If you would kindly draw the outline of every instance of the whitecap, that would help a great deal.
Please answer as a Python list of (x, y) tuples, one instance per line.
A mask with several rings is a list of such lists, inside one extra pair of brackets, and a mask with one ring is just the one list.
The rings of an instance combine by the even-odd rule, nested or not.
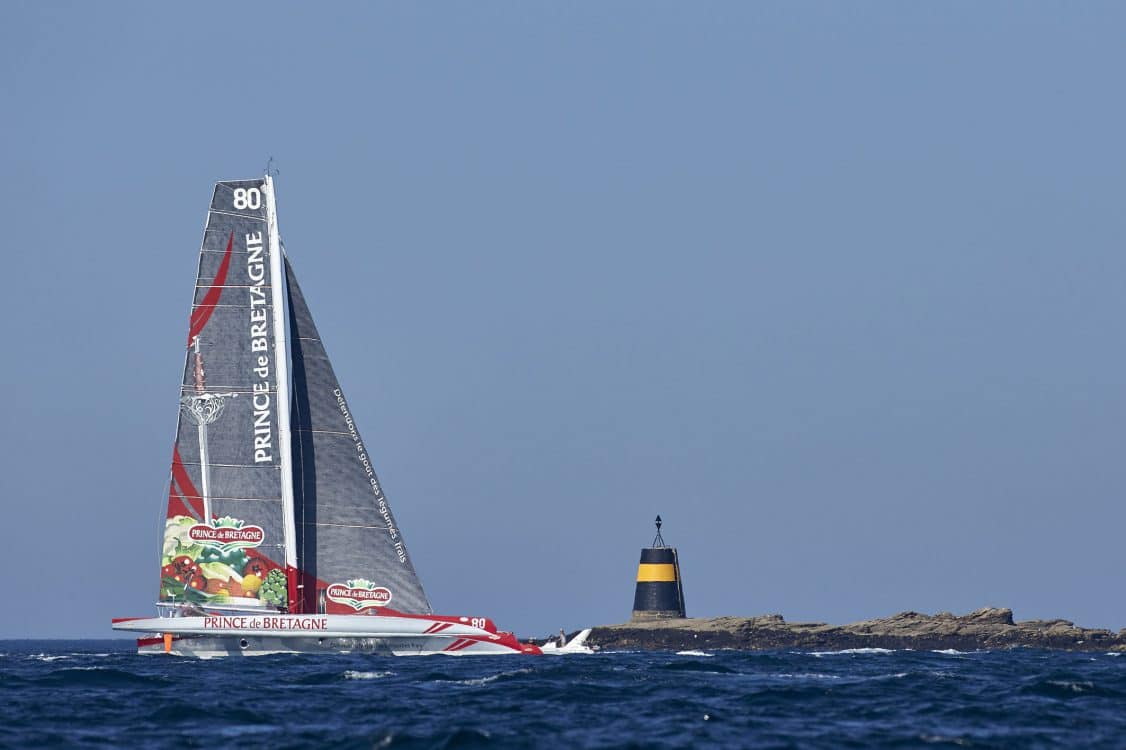
[(951, 649), (933, 650), (932, 649), (932, 653), (947, 655), (963, 655), (971, 652), (966, 652), (960, 651), (956, 649), (950, 648)]
[(883, 648), (853, 648), (834, 651), (818, 651), (810, 652), (810, 655), (818, 657), (837, 655), (870, 654), (887, 654), (894, 653), (895, 650)]
[(38, 654), (30, 655), (26, 658), (45, 662), (51, 662), (71, 659), (72, 657), (68, 655), (52, 655), (42, 653)]
[(504, 676), (510, 676), (529, 673), (533, 670), (527, 668), (524, 668), (516, 670), (501, 672), (494, 675), (490, 675), (485, 677), (462, 680), (457, 680), (451, 681), (455, 684), (459, 684), (469, 686), (481, 686), (494, 681)]
[(227, 737), (237, 737), (250, 734), (261, 734), (270, 733), (276, 731), (277, 727), (270, 725), (238, 725), (219, 728), (218, 733)]
[(713, 654), (698, 650), (685, 650), (676, 652), (676, 655), (683, 656), (688, 656), (711, 657), (715, 655)]
[(1094, 689), (1094, 683), (1090, 681), (1080, 681), (1076, 682), (1066, 681), (1048, 680), (1049, 684), (1055, 685), (1059, 687), (1067, 689), (1073, 692), (1080, 693)]
[(822, 679), (837, 680), (841, 679), (841, 676), (821, 673), (800, 673), (796, 674), (784, 673), (779, 673), (771, 676), (782, 678), (797, 679)]
[(920, 735), (919, 739), (927, 743), (935, 743), (952, 744), (960, 746), (970, 745), (971, 741), (963, 737), (935, 735)]
[(451, 681), (455, 684), (470, 686), (482, 686), (498, 679), (501, 675), (497, 675), (487, 676), (486, 677)]
[(363, 680), (378, 679), (391, 676), (395, 673), (388, 671), (377, 672), (373, 671), (361, 671), (349, 670), (344, 673), (344, 679)]

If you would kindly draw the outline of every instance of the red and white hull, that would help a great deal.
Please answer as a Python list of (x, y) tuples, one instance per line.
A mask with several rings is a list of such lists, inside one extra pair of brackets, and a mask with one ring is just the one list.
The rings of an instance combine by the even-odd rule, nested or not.
[(398, 656), (439, 654), (460, 655), (540, 654), (540, 649), (532, 644), (522, 644), (510, 633), (496, 631), (491, 621), (485, 618), (388, 615), (304, 615), (245, 613), (217, 614), (146, 618), (125, 618), (114, 621), (113, 629), (143, 633), (147, 636), (138, 639), (138, 652), (144, 654), (164, 653), (205, 658), (234, 655), (262, 655), (280, 653), (367, 653)]

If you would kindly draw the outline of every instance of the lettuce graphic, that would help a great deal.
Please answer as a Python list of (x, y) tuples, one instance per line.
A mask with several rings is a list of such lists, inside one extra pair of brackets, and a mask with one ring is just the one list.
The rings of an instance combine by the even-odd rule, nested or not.
[(194, 560), (203, 552), (204, 547), (190, 539), (188, 535), (189, 531), (197, 522), (194, 518), (187, 516), (175, 516), (167, 519), (165, 529), (162, 552), (162, 566), (178, 556), (186, 556)]
[(199, 567), (202, 574), (206, 579), (217, 579), (224, 582), (232, 579), (241, 582), (242, 576), (231, 567), (220, 562), (211, 562), (207, 563), (201, 563)]

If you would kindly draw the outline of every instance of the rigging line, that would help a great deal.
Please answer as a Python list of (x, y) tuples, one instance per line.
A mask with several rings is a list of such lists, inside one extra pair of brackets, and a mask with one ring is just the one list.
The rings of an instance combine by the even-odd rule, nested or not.
[[(170, 468), (166, 481), (164, 483), (164, 492), (165, 500), (157, 506), (158, 514), (158, 523), (156, 524), (158, 540), (158, 548), (160, 551), (160, 559), (163, 559), (164, 553), (164, 539), (168, 515), (168, 508), (171, 493), (170, 489), (172, 481), (172, 473)], [(158, 588), (157, 598), (160, 599), (160, 593)], [(186, 504), (190, 512), (191, 511), (190, 504)]]

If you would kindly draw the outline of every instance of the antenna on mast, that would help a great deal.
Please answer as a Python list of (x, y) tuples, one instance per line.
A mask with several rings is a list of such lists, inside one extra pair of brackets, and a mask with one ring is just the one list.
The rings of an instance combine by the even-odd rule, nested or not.
[(265, 174), (272, 177), (280, 176), (280, 170), (276, 169), (273, 165), (274, 161), (273, 155), (269, 156), (265, 171)]

